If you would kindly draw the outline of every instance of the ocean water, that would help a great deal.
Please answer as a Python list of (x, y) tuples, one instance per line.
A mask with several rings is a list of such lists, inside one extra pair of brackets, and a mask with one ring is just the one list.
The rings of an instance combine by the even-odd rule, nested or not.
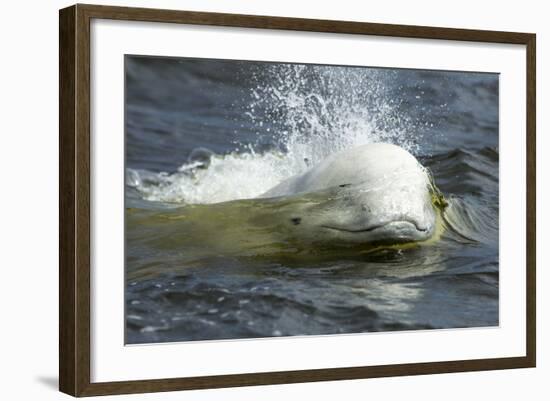
[[(499, 268), (498, 235), (499, 192), (498, 113), (499, 93), (498, 74), (269, 63), (239, 61), (125, 56), (126, 95), (126, 209), (125, 213), (126, 263), (125, 270), (126, 342), (130, 344), (183, 341), (494, 326), (499, 324)], [(409, 150), (431, 173), (448, 206), (441, 210), (442, 230), (440, 238), (426, 245), (372, 249), (358, 245), (341, 246), (302, 244), (287, 237), (277, 220), (306, 198), (264, 200), (255, 198), (286, 178), (303, 172), (337, 151), (375, 142), (390, 142)]]

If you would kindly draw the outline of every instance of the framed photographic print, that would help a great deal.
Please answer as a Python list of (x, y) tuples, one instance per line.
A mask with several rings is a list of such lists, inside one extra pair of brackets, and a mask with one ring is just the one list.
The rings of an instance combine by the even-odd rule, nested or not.
[(530, 367), (535, 367), (535, 34), (85, 5), (76, 5), (60, 11), (60, 391), (76, 396), (115, 394)]

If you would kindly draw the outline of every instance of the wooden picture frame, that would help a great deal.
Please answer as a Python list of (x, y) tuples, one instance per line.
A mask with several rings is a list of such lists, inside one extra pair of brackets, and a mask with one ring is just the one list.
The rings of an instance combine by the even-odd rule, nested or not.
[[(534, 367), (536, 362), (536, 298), (535, 257), (536, 237), (535, 138), (536, 102), (535, 84), (536, 64), (535, 58), (536, 34), (412, 26), (260, 16), (85, 5), (80, 4), (60, 10), (59, 22), (60, 32), (60, 105), (59, 222), (60, 226), (59, 349), (59, 387), (62, 392), (75, 396), (86, 396), (242, 386), (367, 378)], [(526, 356), (511, 357), (389, 365), (272, 372), (109, 382), (91, 382), (90, 375), (91, 352), (90, 311), (90, 173), (90, 23), (91, 19), (101, 19), (215, 26), (335, 33), (460, 41), (486, 42), (524, 45), (526, 49), (527, 148), (526, 239)]]

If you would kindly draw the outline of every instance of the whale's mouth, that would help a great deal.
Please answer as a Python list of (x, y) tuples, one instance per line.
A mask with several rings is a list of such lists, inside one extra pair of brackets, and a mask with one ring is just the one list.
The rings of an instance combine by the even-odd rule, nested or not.
[(428, 227), (420, 226), (416, 222), (407, 220), (399, 220), (372, 225), (364, 228), (354, 229), (343, 227), (334, 226), (326, 225), (321, 225), (323, 228), (351, 233), (362, 233), (379, 231), (383, 230), (394, 231), (396, 232), (406, 230), (411, 230), (423, 233), (428, 233)]

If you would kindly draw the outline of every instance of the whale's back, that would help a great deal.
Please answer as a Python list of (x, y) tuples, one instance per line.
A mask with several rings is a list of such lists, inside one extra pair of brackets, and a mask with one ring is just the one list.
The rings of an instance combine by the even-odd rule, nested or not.
[(396, 174), (413, 175), (424, 178), (425, 172), (414, 156), (399, 146), (385, 143), (375, 143), (360, 146), (333, 154), (317, 165), (312, 167), (304, 173), (287, 179), (260, 196), (261, 197), (273, 197), (294, 195), (300, 193), (311, 192), (338, 186), (355, 185), (365, 183), (378, 183), (396, 179)]

